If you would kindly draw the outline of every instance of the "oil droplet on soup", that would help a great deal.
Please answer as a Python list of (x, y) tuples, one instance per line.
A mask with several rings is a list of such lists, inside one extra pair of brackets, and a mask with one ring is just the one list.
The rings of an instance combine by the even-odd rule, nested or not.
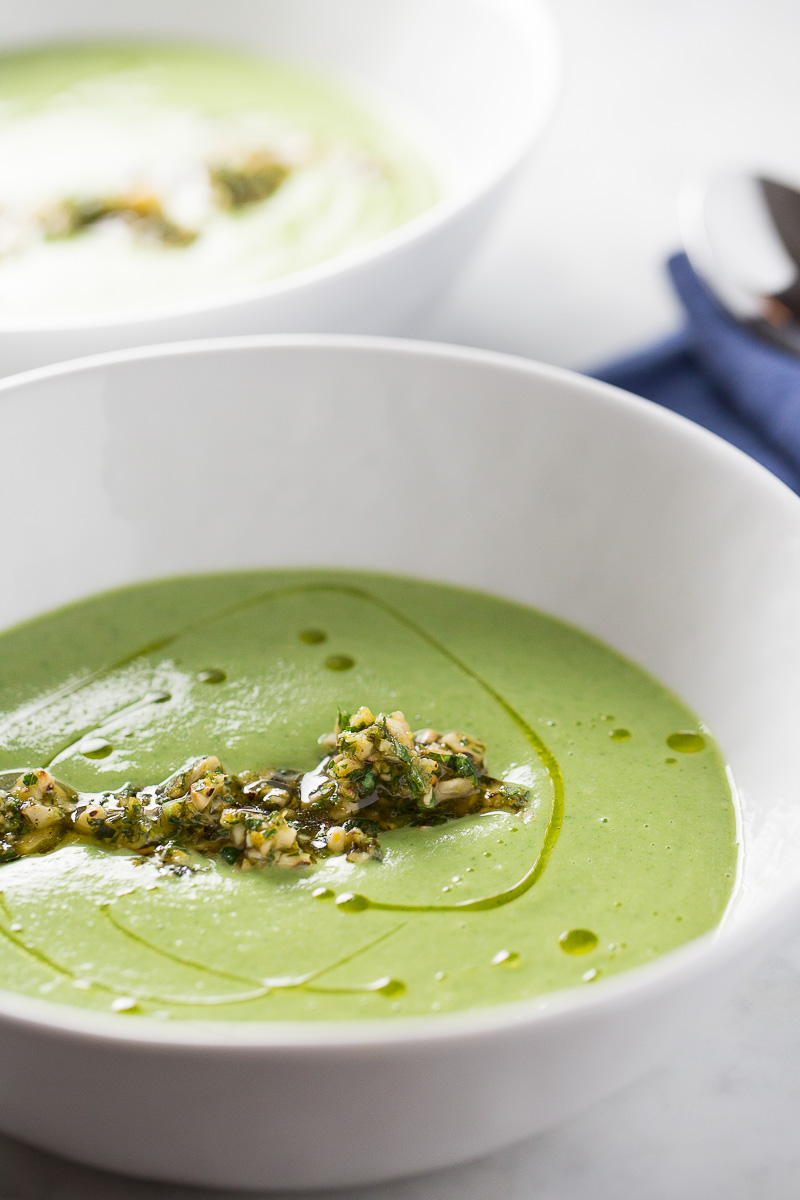
[(365, 896), (351, 893), (342, 893), (336, 897), (335, 904), (342, 911), (350, 913), (361, 912), (365, 910), (370, 906), (369, 901)]
[(669, 735), (666, 740), (668, 747), (674, 751), (686, 754), (698, 753), (705, 748), (705, 740), (700, 734), (694, 731), (678, 731)]
[(85, 739), (80, 743), (79, 752), (85, 756), (92, 759), (103, 759), (112, 753), (113, 747), (112, 743), (106, 739), (101, 737), (91, 737)]
[(521, 961), (520, 955), (512, 950), (504, 949), (497, 952), (491, 960), (491, 965), (512, 968), (519, 966)]
[(216, 668), (210, 668), (198, 671), (197, 678), (199, 682), (209, 684), (218, 684), (226, 680), (226, 674), (223, 670)]
[(562, 932), (559, 938), (559, 945), (564, 952), (573, 955), (580, 955), (588, 953), (595, 949), (598, 943), (598, 936), (593, 932), (586, 929), (577, 928)]
[(342, 654), (329, 656), (325, 661), (325, 665), (329, 670), (337, 672), (343, 672), (351, 669), (355, 665), (355, 661), (352, 657)]

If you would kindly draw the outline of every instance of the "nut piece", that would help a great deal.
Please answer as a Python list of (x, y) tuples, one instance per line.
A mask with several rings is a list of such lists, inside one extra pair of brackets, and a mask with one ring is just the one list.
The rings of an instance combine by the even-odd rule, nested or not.
[(45, 828), (62, 823), (64, 819), (64, 814), (59, 807), (32, 802), (22, 806), (21, 812), (24, 818), (35, 828)]
[(346, 830), (340, 826), (332, 826), (327, 833), (327, 845), (332, 854), (339, 855), (343, 854), (347, 851), (348, 837)]
[(77, 831), (88, 836), (95, 836), (99, 825), (104, 824), (107, 814), (102, 805), (98, 804), (90, 804), (76, 812), (74, 819), (74, 826)]
[(16, 780), (13, 791), (16, 796), (22, 801), (41, 802), (49, 796), (52, 800), (56, 800), (56, 787), (55, 780), (49, 772), (43, 769), (39, 769), (24, 773)]
[(475, 782), (471, 778), (460, 777), (453, 779), (442, 780), (435, 785), (434, 794), (437, 802), (445, 801), (470, 795), (477, 790)]

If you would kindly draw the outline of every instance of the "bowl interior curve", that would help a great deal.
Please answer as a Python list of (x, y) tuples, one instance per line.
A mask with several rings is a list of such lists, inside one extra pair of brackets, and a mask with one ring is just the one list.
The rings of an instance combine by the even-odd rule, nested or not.
[(361, 339), (236, 339), (116, 355), (66, 368), (51, 368), (0, 385), (0, 426), (6, 451), (0, 532), (9, 572), (0, 596), (1, 627), (99, 590), (160, 575), (274, 565), (345, 566), (410, 574), (481, 588), (540, 607), (594, 633), (654, 673), (693, 706), (719, 739), (740, 790), (745, 842), (743, 879), (725, 928), (734, 928), (798, 886), (798, 728), (800, 710), (800, 501), (753, 462), (702, 430), (646, 403), (567, 373), (485, 353)]

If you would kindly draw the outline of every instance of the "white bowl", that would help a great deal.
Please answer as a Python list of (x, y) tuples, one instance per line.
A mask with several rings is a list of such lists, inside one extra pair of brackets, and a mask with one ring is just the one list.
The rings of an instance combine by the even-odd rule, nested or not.
[[(745, 847), (739, 892), (722, 928), (648, 965), (580, 990), (470, 1013), (370, 1022), (196, 1025), (96, 1014), (0, 992), (0, 1127), (19, 1138), (98, 1166), (169, 1180), (250, 1188), (288, 1188), (365, 1183), (475, 1157), (554, 1123), (638, 1075), (797, 917), (800, 901), (798, 728), (800, 717), (800, 500), (759, 466), (714, 436), (658, 408), (575, 374), (486, 353), (376, 339), (241, 339), (128, 352), (35, 372), (0, 384), (0, 436), (5, 447), (0, 541), (8, 568), (0, 599), (0, 626), (101, 589), (164, 574), (275, 565), (337, 565), (407, 573), (485, 589), (541, 607), (589, 630), (651, 670), (699, 712), (718, 736), (740, 788)], [(390, 539), (352, 538), (339, 548), (331, 513), (361, 510), (365, 502), (399, 515)], [(186, 472), (212, 458), (237, 472), (233, 488), (186, 488)], [(435, 520), (448, 537), (420, 540), (416, 531)]]
[(130, 37), (198, 41), (243, 48), (318, 71), (407, 121), (412, 135), (415, 127), (444, 176), (444, 196), (434, 207), (388, 235), (318, 265), (229, 296), (197, 296), (197, 301), (121, 314), (60, 320), (0, 319), (0, 375), (80, 355), (169, 340), (228, 334), (291, 332), (401, 333), (404, 322), (456, 272), (477, 242), (550, 114), (558, 80), (558, 52), (553, 23), (541, 0), (228, 0), (224, 3), (197, 3), (193, 0), (138, 0), (135, 4), (109, 3), (105, 0), (27, 0), (23, 5), (0, 0), (0, 51), (55, 40)]

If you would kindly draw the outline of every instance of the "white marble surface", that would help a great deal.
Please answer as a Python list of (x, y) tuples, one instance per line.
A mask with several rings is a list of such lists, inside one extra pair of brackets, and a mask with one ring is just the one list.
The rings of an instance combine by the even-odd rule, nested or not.
[[(637, 1084), (557, 1129), (484, 1160), (448, 1171), (361, 1190), (306, 1193), (307, 1200), (794, 1200), (800, 1192), (800, 1040), (797, 1021), (800, 1010), (800, 937), (719, 1010), (712, 1025), (695, 1029), (666, 1065), (650, 1073)], [(0, 1198), (20, 1200), (224, 1200), (220, 1192), (166, 1187), (113, 1177), (64, 1163), (0, 1138)], [(107, 1121), (113, 1114), (100, 1114), (99, 1121), (108, 1129)]]
[[(684, 175), (736, 162), (800, 176), (800, 70), (800, 6), (796, 0), (551, 0), (565, 38), (565, 91), (555, 122), (487, 242), (440, 307), (419, 321), (418, 335), (503, 349), (568, 365), (593, 363), (669, 329), (677, 317), (659, 264), (676, 242), (675, 195)], [(447, 1172), (354, 1193), (325, 1193), (332, 1200), (731, 1200), (784, 1200), (800, 1193), (800, 936), (722, 1007), (712, 1025), (697, 1029), (665, 1065), (625, 1092), (546, 1135), (486, 1160)], [(121, 1180), (62, 1163), (0, 1138), (0, 1200), (210, 1200), (211, 1194)]]

